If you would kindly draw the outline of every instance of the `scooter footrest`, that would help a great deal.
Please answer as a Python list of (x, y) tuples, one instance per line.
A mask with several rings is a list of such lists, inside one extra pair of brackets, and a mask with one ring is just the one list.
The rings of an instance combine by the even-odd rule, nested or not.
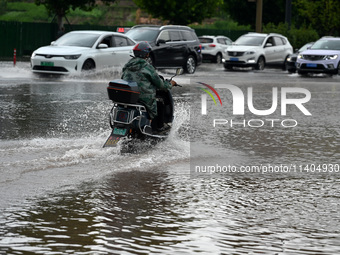
[(147, 125), (145, 125), (143, 129), (143, 132), (147, 134), (152, 134), (153, 133), (152, 128), (151, 126)]

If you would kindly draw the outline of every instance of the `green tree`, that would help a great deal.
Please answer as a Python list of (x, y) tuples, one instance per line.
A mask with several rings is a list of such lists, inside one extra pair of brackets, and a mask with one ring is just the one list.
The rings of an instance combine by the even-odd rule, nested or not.
[(6, 12), (7, 6), (7, 0), (0, 0), (0, 14), (2, 14)]
[(340, 9), (339, 0), (297, 0), (294, 5), (297, 7), (299, 15), (302, 19), (303, 23), (312, 24), (313, 28), (317, 30), (320, 35), (333, 35), (339, 32), (340, 26), (340, 16), (339, 18)]
[(221, 6), (224, 0), (199, 0), (201, 1), (193, 0), (152, 0), (154, 1), (146, 0), (134, 0), (135, 4), (142, 9), (143, 9), (156, 18), (159, 18), (163, 20), (168, 20), (170, 24), (187, 25), (196, 22), (201, 23), (205, 18), (209, 18), (213, 16), (218, 10), (219, 6)]
[(287, 23), (280, 23), (276, 25), (272, 23), (269, 23), (263, 26), (263, 32), (266, 33), (278, 33), (283, 35), (287, 37), (293, 48), (299, 48), (303, 46), (304, 44), (318, 40), (320, 38), (318, 34), (315, 30), (310, 27), (305, 27), (307, 26), (303, 25), (298, 28), (296, 28), (293, 24), (290, 28)]
[[(93, 9), (97, 4), (98, 1), (94, 0), (35, 0), (36, 5), (44, 5), (50, 14), (52, 14), (56, 15), (58, 24), (59, 31), (63, 31), (63, 19), (70, 10), (74, 10), (78, 8), (85, 11), (89, 11)], [(102, 0), (100, 1), (108, 5), (115, 2), (115, 0)]]
[[(224, 0), (223, 9), (231, 18), (231, 19), (236, 21), (242, 25), (247, 25), (251, 24), (255, 28), (256, 14), (256, 2), (250, 2), (247, 0)], [(285, 14), (286, 0), (263, 0), (263, 11), (262, 20), (263, 24), (270, 23), (278, 24), (285, 21)]]

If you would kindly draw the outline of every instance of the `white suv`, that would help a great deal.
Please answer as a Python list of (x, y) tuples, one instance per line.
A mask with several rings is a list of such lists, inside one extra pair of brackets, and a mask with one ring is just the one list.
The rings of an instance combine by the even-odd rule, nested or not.
[(199, 38), (200, 44), (201, 42), (202, 50), (203, 60), (211, 60), (215, 62), (216, 63), (222, 63), (222, 59), (225, 59), (225, 51), (230, 45), (231, 47), (232, 41), (228, 37), (222, 36), (210, 36), (206, 35), (204, 36), (200, 36)]
[(279, 34), (248, 33), (248, 34), (243, 35), (236, 40), (235, 43), (226, 50), (226, 58), (224, 64), (225, 69), (231, 70), (234, 67), (252, 67), (258, 70), (263, 70), (266, 64), (281, 64), (283, 69), (285, 66), (285, 62), (288, 56), (293, 53), (293, 49), (287, 38)]

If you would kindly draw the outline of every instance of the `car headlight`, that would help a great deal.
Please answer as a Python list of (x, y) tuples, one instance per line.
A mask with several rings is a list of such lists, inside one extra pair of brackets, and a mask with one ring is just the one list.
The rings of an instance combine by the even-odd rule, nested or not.
[(245, 55), (251, 55), (255, 54), (255, 51), (249, 51), (245, 52)]
[(333, 60), (337, 59), (338, 55), (334, 54), (336, 55), (326, 55), (324, 59), (327, 60)]
[(31, 58), (33, 58), (37, 55), (36, 54), (34, 51), (31, 56)]
[(304, 56), (301, 54), (299, 54), (297, 58), (300, 59), (304, 59)]
[(65, 59), (72, 60), (78, 59), (81, 55), (82, 54), (79, 54), (75, 55), (65, 55), (63, 56)]

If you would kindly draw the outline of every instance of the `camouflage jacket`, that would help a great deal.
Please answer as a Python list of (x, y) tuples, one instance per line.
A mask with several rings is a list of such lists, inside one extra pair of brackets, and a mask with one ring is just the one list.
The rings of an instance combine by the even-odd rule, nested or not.
[(145, 59), (139, 58), (132, 58), (123, 68), (123, 72), (121, 78), (124, 80), (137, 82), (140, 89), (141, 93), (139, 97), (139, 102), (144, 104), (149, 114), (152, 120), (157, 114), (156, 89), (163, 90), (171, 89), (172, 87), (171, 82), (162, 80), (157, 73), (154, 67), (148, 63)]

